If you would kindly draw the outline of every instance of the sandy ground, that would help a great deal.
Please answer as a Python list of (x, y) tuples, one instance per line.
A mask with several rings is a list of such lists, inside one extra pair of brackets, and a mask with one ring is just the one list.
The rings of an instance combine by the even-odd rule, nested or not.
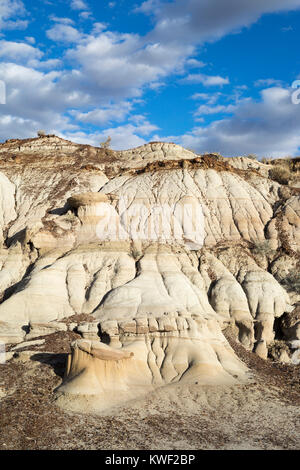
[(53, 391), (61, 382), (70, 341), (76, 334), (58, 333), (47, 338), (45, 345), (38, 348), (30, 360), (26, 360), (24, 352), (9, 362), (0, 366), (0, 449), (97, 449), (110, 450), (205, 449), (300, 449), (300, 389), (299, 366), (287, 366), (262, 360), (234, 342), (229, 331), (227, 336), (240, 358), (246, 362), (255, 378), (250, 384), (231, 387), (205, 387), (198, 385), (173, 385), (159, 389), (143, 398), (101, 415), (89, 415), (66, 412), (57, 407)]

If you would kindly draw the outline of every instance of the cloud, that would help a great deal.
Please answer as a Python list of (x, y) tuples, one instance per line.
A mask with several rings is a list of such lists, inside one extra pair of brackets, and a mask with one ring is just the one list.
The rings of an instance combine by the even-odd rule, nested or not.
[[(167, 61), (164, 56), (167, 51), (155, 45), (146, 46), (139, 35), (112, 33), (103, 31), (104, 25), (100, 23), (96, 29), (101, 32), (88, 35), (83, 35), (72, 26), (64, 21), (58, 22), (46, 34), (57, 41), (75, 41), (76, 45), (68, 49), (64, 58), (64, 63), (72, 61), (75, 68), (66, 68), (53, 72), (54, 68), (61, 67), (62, 61), (56, 58), (43, 60), (43, 52), (29, 44), (4, 41), (0, 50), (4, 61), (0, 63), (0, 77), (7, 85), (7, 104), (0, 108), (1, 124), (0, 139), (11, 137), (23, 137), (29, 134), (35, 134), (36, 128), (44, 128), (48, 131), (64, 132), (68, 129), (74, 131), (88, 123), (102, 128), (109, 123), (121, 122), (127, 119), (133, 108), (135, 102), (127, 98), (141, 95), (143, 87), (157, 84), (157, 80), (162, 76), (166, 76), (178, 64), (178, 51), (171, 51)], [(121, 137), (129, 134), (130, 142), (137, 144), (141, 141), (135, 132), (145, 133), (157, 127), (145, 123), (136, 125), (132, 123), (125, 127), (126, 134), (122, 126), (118, 128), (117, 141), (121, 146)]]
[(19, 19), (21, 17), (25, 15), (26, 11), (23, 2), (20, 0), (0, 0), (0, 29), (24, 29), (28, 26), (28, 21)]
[(70, 25), (62, 23), (57, 23), (59, 24), (56, 24), (46, 32), (48, 38), (54, 41), (70, 43), (75, 43), (79, 41), (82, 37), (82, 35), (77, 29)]
[(0, 58), (9, 59), (12, 63), (12, 61), (25, 63), (31, 59), (38, 59), (42, 57), (43, 53), (38, 49), (32, 46), (25, 43), (2, 40), (0, 40)]
[(81, 18), (85, 20), (92, 18), (92, 13), (89, 11), (83, 11), (79, 13), (80, 18)]
[(35, 38), (33, 37), (26, 36), (25, 39), (25, 40), (31, 44), (35, 44), (36, 42)]
[(145, 45), (144, 39), (135, 34), (127, 34), (113, 33), (109, 31), (104, 31), (83, 37), (76, 46), (67, 51), (66, 58), (77, 65), (76, 71), (64, 78), (72, 88), (77, 88), (91, 94), (98, 102), (104, 98), (108, 101), (140, 96), (144, 88), (152, 85), (171, 73), (183, 66), (186, 55), (186, 48), (175, 47), (157, 43)]
[(124, 101), (116, 104), (111, 104), (107, 106), (103, 106), (102, 108), (93, 110), (85, 113), (76, 111), (71, 111), (73, 117), (78, 121), (85, 123), (90, 123), (95, 124), (99, 126), (105, 125), (110, 122), (114, 121), (118, 122), (123, 121), (128, 116), (130, 112), (133, 108), (133, 102)]
[(206, 66), (206, 64), (202, 61), (196, 60), (198, 59), (191, 58), (186, 61), (186, 65), (190, 67), (191, 68), (201, 68)]
[(51, 21), (68, 25), (70, 25), (74, 24), (74, 21), (72, 19), (64, 17), (58, 17), (54, 15), (51, 15), (50, 18)]
[(226, 156), (243, 155), (253, 153), (262, 156), (282, 157), (288, 155), (297, 155), (300, 144), (299, 128), (300, 124), (300, 107), (292, 103), (290, 90), (279, 87), (275, 87), (261, 90), (261, 100), (244, 99), (237, 103), (232, 117), (216, 121), (208, 126), (196, 127), (190, 133), (172, 138), (182, 145), (200, 152), (219, 152)]
[[(197, 73), (205, 64), (197, 59), (197, 46), (209, 41), (213, 41), (250, 25), (263, 14), (300, 8), (300, 0), (227, 0), (181, 0), (167, 1), (152, 0), (143, 3), (135, 12), (153, 15), (154, 27), (146, 36), (108, 31), (104, 23), (94, 23), (91, 32), (83, 34), (69, 18), (50, 17), (55, 24), (47, 31), (47, 36), (57, 44), (52, 44), (48, 54), (43, 55), (32, 43), (6, 42), (12, 52), (9, 58), (6, 49), (1, 48), (2, 58), (7, 62), (0, 63), (0, 76), (7, 84), (7, 105), (0, 107), (0, 138), (28, 136), (40, 128), (86, 142), (97, 144), (109, 135), (113, 138), (113, 148), (126, 148), (144, 143), (158, 129), (143, 116), (130, 115), (134, 112), (136, 98), (142, 96), (145, 90), (161, 86), (172, 75), (187, 76), (182, 80), (187, 84), (200, 84), (208, 87), (229, 85), (229, 78), (220, 76)], [(238, 92), (233, 104), (223, 96), (223, 101), (219, 102), (220, 94), (198, 93), (192, 97), (205, 103), (200, 102), (194, 116), (198, 124), (191, 132), (170, 139), (191, 147), (207, 150), (219, 150), (227, 154), (277, 152), (296, 152), (299, 145), (298, 135), (300, 108), (291, 104), (280, 83), (260, 80), (256, 84), (261, 87), (272, 86), (271, 91), (262, 90), (260, 100), (240, 99)], [(0, 28), (25, 26), (23, 17), (26, 13), (22, 0), (0, 0)], [(83, 17), (90, 16), (90, 10), (86, 2), (81, 0), (72, 0), (69, 5)], [(204, 116), (229, 112), (233, 115), (219, 120), (208, 126), (198, 126)], [(63, 50), (60, 42), (66, 43), (68, 47)], [(101, 127), (97, 132), (95, 126)]]
[(263, 88), (264, 87), (278, 86), (282, 86), (282, 80), (278, 80), (271, 78), (267, 79), (260, 79), (255, 81), (254, 86)]
[(153, 125), (146, 120), (144, 120), (140, 123), (135, 125), (130, 123), (125, 125), (106, 129), (100, 132), (89, 133), (81, 132), (83, 131), (77, 132), (66, 133), (62, 135), (64, 137), (78, 143), (88, 143), (91, 145), (99, 146), (100, 142), (105, 141), (110, 135), (111, 139), (111, 147), (115, 150), (124, 150), (136, 147), (144, 144), (148, 141), (144, 137), (151, 135), (154, 131), (158, 129), (157, 126)]
[(221, 86), (229, 84), (229, 80), (230, 79), (219, 76), (211, 76), (203, 74), (189, 74), (189, 75), (180, 81), (183, 83), (196, 83), (194, 84), (200, 83), (204, 85), (205, 86)]
[(48, 73), (38, 71), (27, 66), (19, 65), (7, 62), (0, 62), (0, 77), (6, 84), (6, 105), (0, 107), (0, 139), (6, 139), (10, 137), (28, 137), (28, 135), (35, 135), (38, 128), (44, 128), (52, 132), (57, 132), (61, 129), (74, 129), (74, 125), (70, 121), (64, 114), (65, 108), (77, 106), (82, 98), (80, 95), (75, 96), (71, 89), (68, 93), (57, 86), (56, 82), (61, 73), (52, 71)]
[(63, 65), (62, 61), (60, 59), (56, 59), (40, 60), (33, 59), (29, 60), (27, 65), (32, 68), (35, 69), (53, 70), (59, 68)]
[(194, 100), (198, 100), (205, 101), (207, 104), (212, 105), (216, 103), (222, 94), (221, 92), (218, 92), (214, 93), (196, 93), (191, 96), (192, 99)]
[(160, 0), (146, 0), (148, 1), (144, 1), (140, 6), (135, 7), (133, 11), (136, 13), (152, 14), (155, 13), (157, 14), (161, 5), (161, 4)]
[(235, 106), (233, 105), (226, 105), (228, 106), (222, 105), (211, 106), (207, 105), (200, 105), (194, 114), (194, 116), (199, 116), (216, 114), (223, 113), (231, 113), (235, 110)]
[[(115, 148), (126, 148), (132, 145), (139, 145), (145, 142), (144, 137), (158, 128), (154, 125), (148, 122), (144, 116), (130, 116), (135, 103), (131, 101), (124, 101), (102, 105), (101, 109), (96, 107), (93, 92), (85, 93), (70, 86), (70, 76), (65, 71), (49, 72), (39, 71), (28, 66), (14, 64), (3, 61), (0, 65), (0, 75), (7, 85), (7, 97), (5, 106), (0, 107), (0, 140), (15, 137), (23, 138), (36, 134), (37, 129), (42, 128), (51, 133), (69, 135), (80, 141), (90, 142), (98, 145), (100, 141), (105, 140), (106, 132), (114, 138)], [(101, 129), (112, 122), (121, 122), (129, 118), (132, 122), (122, 126), (102, 131), (85, 132), (80, 130), (86, 125), (95, 125)], [(92, 110), (86, 112), (77, 110), (92, 106)], [(44, 65), (49, 61), (44, 61), (39, 64)]]
[(77, 10), (87, 10), (89, 8), (86, 2), (82, 0), (71, 0), (71, 4), (70, 5), (72, 9)]
[(299, 9), (300, 5), (300, 0), (252, 0), (226, 0), (207, 0), (203, 1), (195, 0), (176, 0), (171, 2), (167, 2), (154, 0), (148, 0), (141, 5), (136, 11), (142, 12), (150, 15), (154, 15), (156, 20), (156, 25), (150, 36), (154, 41), (158, 39), (165, 42), (176, 41), (183, 44), (188, 43), (200, 44), (209, 41), (214, 41), (219, 39), (230, 33), (239, 31), (242, 28), (247, 27), (254, 23), (264, 14)]

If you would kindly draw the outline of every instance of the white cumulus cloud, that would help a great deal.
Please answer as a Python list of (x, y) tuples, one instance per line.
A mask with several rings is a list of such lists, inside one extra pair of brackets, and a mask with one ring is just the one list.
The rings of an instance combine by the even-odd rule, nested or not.
[(0, 29), (24, 29), (28, 26), (28, 21), (20, 18), (25, 15), (26, 11), (23, 2), (20, 0), (0, 0)]
[(254, 153), (260, 156), (275, 156), (280, 157), (297, 154), (300, 143), (299, 129), (300, 125), (300, 107), (292, 103), (290, 90), (279, 87), (273, 87), (261, 90), (261, 97), (259, 101), (251, 99), (243, 99), (232, 108), (233, 115), (227, 119), (218, 120), (207, 126), (195, 127), (192, 131), (181, 136), (172, 137), (178, 142), (199, 152), (219, 152), (226, 156), (243, 155)]

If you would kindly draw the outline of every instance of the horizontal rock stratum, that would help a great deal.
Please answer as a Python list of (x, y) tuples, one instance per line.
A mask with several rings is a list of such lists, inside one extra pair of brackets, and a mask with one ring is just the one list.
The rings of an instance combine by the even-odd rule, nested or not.
[[(12, 140), (0, 145), (0, 208), (1, 268), (0, 341), (14, 344), (69, 328), (79, 332), (83, 338), (73, 343), (64, 381), (58, 391), (61, 406), (74, 406), (73, 398), (77, 396), (78, 409), (84, 408), (84, 397), (93, 396), (93, 407), (103, 409), (169, 383), (195, 381), (202, 384), (237, 383), (247, 380), (247, 369), (236, 356), (223, 335), (224, 328), (231, 326), (242, 345), (265, 359), (275, 351), (280, 360), (297, 362), (300, 325), (298, 311), (299, 293), (300, 199), (296, 169), (291, 184), (282, 184), (271, 177), (272, 164), (264, 164), (245, 157), (228, 159), (217, 155), (198, 155), (175, 144), (155, 142), (131, 150), (120, 152), (72, 143), (55, 136), (44, 136), (37, 139)], [(68, 318), (85, 314), (91, 321), (66, 323)], [(277, 348), (277, 342), (285, 343), (284, 352)]]

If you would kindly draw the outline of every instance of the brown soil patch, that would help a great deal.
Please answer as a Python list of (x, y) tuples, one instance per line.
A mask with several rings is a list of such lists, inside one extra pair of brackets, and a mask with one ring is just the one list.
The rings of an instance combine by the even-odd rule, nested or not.
[(61, 320), (61, 322), (63, 322), (67, 324), (68, 325), (71, 323), (90, 322), (91, 322), (95, 321), (95, 317), (89, 314), (76, 314), (69, 317), (67, 317)]
[(256, 378), (262, 383), (266, 383), (277, 388), (281, 399), (291, 404), (300, 406), (300, 366), (288, 365), (263, 359), (253, 353), (248, 351), (239, 343), (237, 343), (231, 330), (227, 329), (224, 333), (226, 338), (237, 355), (249, 368), (251, 370), (255, 371)]
[(137, 168), (129, 171), (134, 174), (142, 174), (148, 172), (153, 172), (163, 170), (188, 169), (194, 170), (201, 169), (207, 170), (212, 169), (218, 172), (230, 172), (238, 175), (244, 178), (247, 177), (248, 179), (250, 174), (256, 176), (263, 177), (256, 169), (250, 168), (246, 170), (239, 169), (234, 167), (230, 165), (229, 161), (228, 161), (213, 154), (206, 154), (208, 155), (199, 156), (193, 159), (159, 161), (148, 163), (145, 167), (141, 168)]

